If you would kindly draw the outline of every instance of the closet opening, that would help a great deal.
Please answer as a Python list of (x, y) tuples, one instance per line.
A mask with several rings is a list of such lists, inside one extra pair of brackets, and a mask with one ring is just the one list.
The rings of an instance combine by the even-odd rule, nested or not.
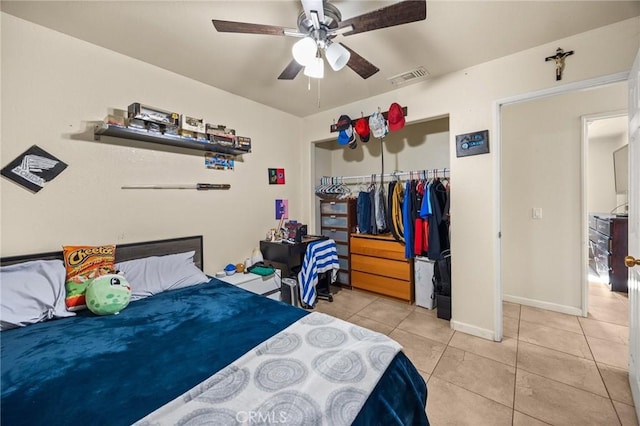
[[(412, 194), (427, 189), (427, 183), (437, 183), (443, 195), (442, 210), (448, 212), (448, 190), (453, 185), (450, 167), (450, 147), (449, 116), (439, 116), (417, 122), (408, 123), (401, 129), (389, 133), (381, 139), (371, 137), (367, 143), (358, 139), (356, 146), (340, 145), (336, 139), (317, 142), (312, 149), (314, 197), (315, 201), (313, 227), (308, 231), (334, 239), (343, 250), (339, 251), (341, 267), (338, 276), (338, 283), (341, 287), (356, 288), (418, 304), (418, 272), (414, 272), (415, 259), (427, 258), (427, 250), (416, 244), (418, 231), (409, 236), (410, 245), (405, 244), (404, 239), (398, 236), (387, 215), (386, 227), (380, 229), (380, 221), (376, 222), (374, 203), (375, 196), (384, 201), (385, 208), (392, 206), (388, 191), (394, 185), (400, 186)], [(421, 229), (415, 217), (403, 217), (402, 222), (412, 222), (412, 229)], [(443, 249), (449, 250), (449, 224), (447, 212), (446, 232), (440, 232), (447, 237)], [(361, 213), (363, 205), (372, 212), (369, 223)], [(363, 195), (375, 193), (366, 204)], [(375, 270), (385, 262), (384, 272)], [(429, 251), (429, 259), (434, 259), (433, 251)], [(390, 254), (382, 257), (381, 252)], [(377, 194), (381, 188), (384, 194)], [(377, 252), (371, 257), (372, 250)], [(424, 198), (420, 192), (420, 201)]]

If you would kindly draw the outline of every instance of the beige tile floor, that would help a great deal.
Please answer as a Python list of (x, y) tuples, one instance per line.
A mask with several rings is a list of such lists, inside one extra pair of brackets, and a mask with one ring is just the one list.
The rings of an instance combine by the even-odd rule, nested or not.
[(638, 425), (628, 382), (627, 364), (628, 348), (628, 301), (626, 294), (610, 292), (603, 284), (593, 282), (590, 286), (590, 311), (588, 319), (505, 302), (503, 304), (505, 338), (500, 344), (452, 330), (448, 321), (437, 318), (436, 311), (355, 290), (334, 289), (334, 303), (319, 300), (315, 309), (388, 335), (403, 345), (403, 349), (426, 380), (428, 389), (427, 414), (432, 426), (449, 425)]

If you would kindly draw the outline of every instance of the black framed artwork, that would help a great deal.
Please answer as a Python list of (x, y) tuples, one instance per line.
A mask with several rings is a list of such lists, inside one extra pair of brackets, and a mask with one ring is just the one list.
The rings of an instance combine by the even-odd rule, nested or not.
[(33, 145), (1, 170), (0, 174), (29, 190), (36, 193), (42, 189), (46, 183), (52, 180), (60, 174), (68, 165), (36, 145)]
[(456, 135), (456, 156), (461, 157), (489, 153), (489, 134), (488, 130), (484, 130), (465, 134)]

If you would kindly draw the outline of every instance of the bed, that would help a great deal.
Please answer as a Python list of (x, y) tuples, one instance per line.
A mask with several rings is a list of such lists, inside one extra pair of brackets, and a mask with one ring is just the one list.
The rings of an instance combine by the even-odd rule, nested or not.
[[(98, 425), (160, 424), (284, 424), (429, 425), (425, 414), (426, 384), (416, 369), (401, 350), (390, 357), (388, 350), (376, 352), (380, 342), (393, 346), (374, 332), (254, 294), (207, 276), (206, 282), (160, 293), (131, 303), (119, 315), (97, 316), (85, 310), (72, 317), (50, 320), (1, 332), (1, 393), (0, 420), (2, 424), (43, 425), (86, 423)], [(290, 352), (277, 353), (302, 328), (307, 330), (294, 349), (302, 351), (306, 342), (319, 342), (329, 348), (336, 336), (371, 345), (367, 354), (378, 353), (374, 361), (387, 361), (366, 395), (353, 380), (346, 384), (322, 372), (325, 382), (305, 382), (309, 374), (298, 365), (317, 363), (324, 348), (300, 353), (307, 355), (294, 360)], [(202, 236), (120, 245), (116, 249), (116, 262), (194, 251), (193, 263), (202, 270)], [(2, 266), (43, 259), (62, 259), (61, 252), (1, 258)], [(236, 373), (254, 368), (270, 381), (246, 375), (240, 392)], [(349, 328), (343, 334), (327, 335), (327, 322)], [(267, 369), (273, 359), (292, 364), (293, 368)], [(271, 405), (265, 405), (248, 392), (255, 387)], [(315, 393), (324, 395), (325, 400), (312, 402)], [(267, 363), (258, 357), (266, 354), (271, 357)], [(222, 399), (224, 408), (215, 409)]]

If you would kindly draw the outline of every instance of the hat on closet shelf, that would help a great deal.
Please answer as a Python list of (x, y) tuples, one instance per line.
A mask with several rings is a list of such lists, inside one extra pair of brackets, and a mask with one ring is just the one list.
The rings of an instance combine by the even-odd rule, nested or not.
[(403, 111), (401, 106), (397, 103), (392, 103), (389, 108), (388, 113), (388, 126), (390, 131), (395, 131), (399, 130), (403, 128), (405, 124), (405, 120)]
[(370, 138), (370, 130), (368, 120), (364, 118), (361, 118), (356, 121), (355, 126), (355, 131), (359, 136), (361, 141), (364, 143), (368, 142)]
[(374, 138), (382, 138), (388, 134), (388, 129), (385, 117), (380, 112), (376, 112), (371, 115), (369, 119), (369, 124), (370, 130)]

